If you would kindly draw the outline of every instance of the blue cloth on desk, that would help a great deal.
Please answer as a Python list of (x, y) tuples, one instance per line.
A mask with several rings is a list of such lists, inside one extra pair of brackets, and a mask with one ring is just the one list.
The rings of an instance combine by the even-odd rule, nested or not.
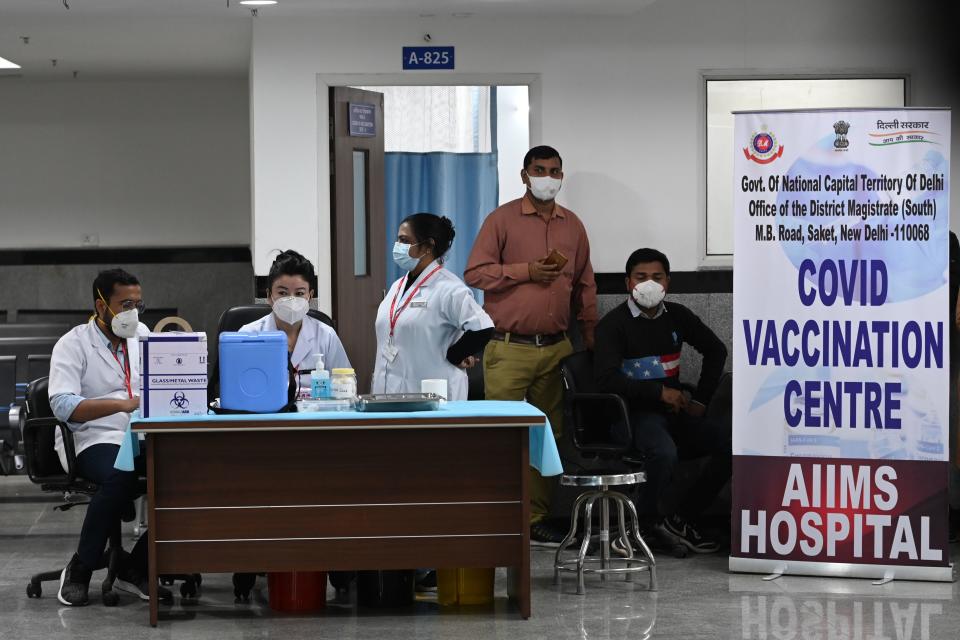
[(140, 454), (139, 441), (138, 435), (133, 433), (129, 424), (128, 425), (125, 436), (121, 444), (114, 466), (117, 469), (123, 471), (135, 471), (135, 466), (134, 459)]
[[(306, 418), (313, 420), (367, 420), (381, 418), (437, 417), (442, 416), (453, 418), (494, 417), (519, 417), (543, 418), (546, 424), (529, 427), (529, 446), (530, 464), (545, 476), (560, 475), (563, 471), (557, 447), (549, 421), (542, 412), (526, 402), (500, 401), (450, 401), (436, 411), (422, 412), (332, 412), (265, 414), (243, 414), (173, 417), (139, 418), (138, 412), (133, 414), (131, 424), (167, 423), (180, 421), (201, 422), (231, 422), (255, 420), (269, 420), (278, 422), (302, 420)], [(123, 470), (133, 470), (133, 460), (140, 451), (136, 435), (128, 428), (127, 436), (117, 457), (116, 468)]]

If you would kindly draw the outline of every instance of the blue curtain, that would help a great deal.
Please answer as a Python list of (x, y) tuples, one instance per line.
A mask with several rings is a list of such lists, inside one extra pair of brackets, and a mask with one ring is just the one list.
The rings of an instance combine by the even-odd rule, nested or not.
[(432, 213), (450, 218), (454, 223), (456, 234), (452, 247), (446, 256), (446, 267), (461, 279), (472, 246), (483, 220), (498, 204), (497, 153), (460, 153), (438, 152), (425, 153), (389, 152), (385, 154), (387, 266), (387, 286), (403, 275), (392, 259), (392, 250), (400, 222), (408, 215), (420, 212)]

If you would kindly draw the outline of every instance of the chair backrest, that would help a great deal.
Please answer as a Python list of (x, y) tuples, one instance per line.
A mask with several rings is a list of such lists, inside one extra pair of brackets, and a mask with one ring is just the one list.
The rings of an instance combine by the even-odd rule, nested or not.
[(10, 355), (0, 355), (0, 409), (4, 405), (8, 406), (14, 403), (16, 396), (16, 356)]
[[(48, 396), (48, 377), (43, 377), (30, 382), (27, 388), (25, 406), (26, 416), (23, 435), (27, 471), (31, 481), (48, 489), (59, 490), (69, 488), (74, 478), (73, 468), (65, 473), (55, 449), (55, 435), (60, 423), (53, 415)], [(64, 438), (64, 445), (67, 450), (67, 460), (71, 465), (75, 458), (72, 438)]]
[[(237, 331), (243, 326), (265, 316), (272, 311), (270, 305), (262, 304), (249, 304), (232, 307), (222, 313), (218, 325), (218, 335), (226, 331)], [(308, 315), (335, 329), (334, 321), (326, 314), (318, 310), (310, 309)]]
[[(88, 322), (92, 314), (92, 308), (84, 309), (21, 309), (17, 311), (16, 323), (35, 324), (41, 323), (52, 324), (66, 324), (71, 327)], [(166, 307), (147, 307), (144, 313), (140, 314), (140, 321), (150, 327), (154, 326), (159, 320), (167, 316), (178, 316), (178, 309)]]
[(62, 336), (70, 330), (71, 325), (64, 323), (16, 323), (6, 324), (0, 323), (0, 337), (5, 337)]
[(48, 354), (52, 353), (53, 348), (60, 336), (34, 336), (0, 337), (0, 355), (11, 355), (17, 358), (17, 369), (16, 374), (18, 382), (26, 382), (30, 380), (28, 372), (28, 356)]
[(29, 354), (27, 357), (27, 368), (28, 380), (35, 380), (49, 375), (51, 354)]
[[(623, 401), (611, 395), (604, 399), (577, 398), (575, 394), (597, 393), (597, 386), (595, 381), (593, 355), (592, 351), (579, 351), (565, 358), (559, 363), (564, 390), (563, 408), (565, 425), (564, 433), (569, 433), (574, 447), (583, 454), (596, 454), (605, 457), (617, 457), (627, 449), (626, 444), (617, 440), (613, 433), (614, 424), (623, 421), (623, 414), (619, 408)], [(629, 429), (628, 425), (623, 425), (624, 430)]]
[(594, 381), (594, 375), (593, 352), (584, 350), (573, 354), (563, 359), (560, 364), (562, 378), (565, 389), (571, 393), (588, 393), (596, 391), (596, 385)]

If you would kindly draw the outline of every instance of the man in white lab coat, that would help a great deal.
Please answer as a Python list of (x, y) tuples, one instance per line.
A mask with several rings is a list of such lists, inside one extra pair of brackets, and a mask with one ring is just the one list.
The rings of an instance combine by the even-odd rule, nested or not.
[[(117, 470), (114, 464), (132, 412), (139, 407), (140, 376), (138, 336), (148, 333), (147, 327), (138, 321), (143, 309), (141, 286), (136, 277), (120, 269), (111, 269), (99, 273), (93, 284), (94, 314), (87, 323), (76, 327), (59, 339), (52, 352), (48, 385), (50, 404), (55, 416), (69, 427), (77, 454), (76, 469), (79, 476), (100, 486), (88, 505), (77, 550), (61, 574), (58, 598), (63, 605), (82, 606), (88, 603), (88, 589), (92, 571), (100, 564), (110, 533), (119, 523), (123, 512), (137, 495), (137, 473)], [(147, 599), (147, 572), (146, 539), (145, 534), (123, 561), (116, 587)], [(63, 443), (58, 429), (56, 447), (63, 462)]]

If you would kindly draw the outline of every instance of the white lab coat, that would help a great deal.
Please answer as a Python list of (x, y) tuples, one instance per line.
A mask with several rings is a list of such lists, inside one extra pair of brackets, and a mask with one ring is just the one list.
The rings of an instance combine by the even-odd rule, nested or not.
[[(50, 398), (63, 393), (72, 393), (87, 399), (128, 399), (123, 368), (108, 348), (101, 330), (97, 326), (94, 318), (86, 324), (75, 327), (58, 340), (51, 354), (48, 384), (48, 394)], [(104, 443), (121, 445), (130, 420), (130, 413), (121, 412), (83, 423), (68, 422), (77, 455), (90, 446)], [(124, 350), (129, 363), (131, 390), (136, 397), (140, 392), (140, 362), (138, 337), (126, 339)], [(55, 438), (55, 448), (63, 466), (67, 468), (62, 437), (58, 428)], [(137, 329), (137, 336), (149, 334), (149, 329), (141, 322)]]
[[(290, 356), (290, 364), (294, 369), (308, 371), (316, 368), (315, 354), (323, 354), (324, 368), (328, 370), (335, 368), (348, 368), (352, 367), (338, 335), (331, 327), (310, 316), (305, 316), (293, 351)], [(274, 314), (271, 312), (262, 318), (241, 327), (240, 332), (252, 332), (279, 331)], [(310, 373), (300, 374), (300, 383), (303, 388), (310, 389)]]
[[(477, 331), (494, 327), (491, 319), (476, 301), (468, 287), (457, 277), (444, 268), (439, 270), (429, 280), (424, 280), (436, 266), (435, 262), (427, 266), (414, 283), (403, 293), (406, 275), (393, 284), (379, 307), (375, 326), (378, 347), (372, 385), (372, 393), (420, 393), (422, 379), (447, 379), (448, 400), (467, 400), (468, 381), (466, 372), (446, 360), (446, 351), (467, 331)], [(400, 315), (395, 326), (393, 344), (397, 350), (396, 356), (391, 362), (388, 351), (390, 329), (389, 320), (391, 303), (397, 295), (396, 308), (400, 307), (413, 294), (412, 299)], [(422, 286), (414, 293), (414, 289), (422, 282)]]

